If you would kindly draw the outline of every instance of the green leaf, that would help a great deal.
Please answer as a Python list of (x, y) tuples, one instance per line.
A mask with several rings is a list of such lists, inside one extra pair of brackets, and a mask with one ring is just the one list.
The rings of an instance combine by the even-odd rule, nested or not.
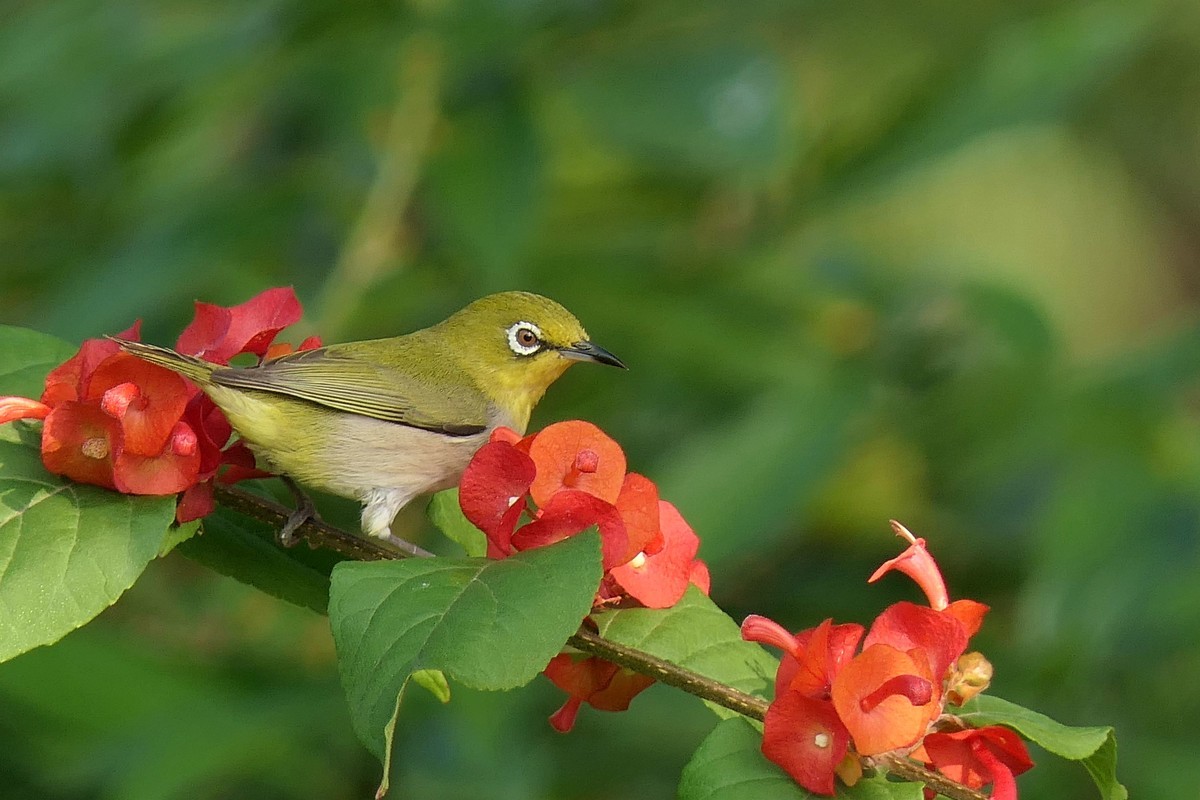
[[(630, 609), (594, 615), (600, 634), (618, 643), (634, 647), (751, 694), (770, 697), (778, 661), (756, 644), (741, 640), (740, 626), (693, 585), (678, 604), (668, 609)], [(708, 704), (721, 717), (733, 716), (735, 712), (713, 704)]]
[(536, 676), (560, 649), (590, 609), (601, 575), (598, 535), (587, 532), (550, 547), (527, 551), (505, 560), (429, 558), (367, 563), (343, 562), (333, 570), (328, 613), (356, 734), (385, 765), (382, 790), (386, 790), (392, 734), (403, 689), (415, 670), (437, 670), (473, 689), (504, 690), (523, 685)]
[(1116, 745), (1114, 728), (1105, 726), (1083, 727), (1072, 727), (1061, 724), (1044, 715), (991, 695), (981, 695), (964, 706), (960, 716), (978, 726), (999, 724), (1010, 727), (1050, 752), (1064, 758), (1081, 762), (1094, 780), (1102, 798), (1106, 800), (1127, 800), (1128, 792), (1116, 777)]
[(17, 442), (18, 433), (10, 426), (0, 427), (0, 609), (0, 662), (55, 640), (86, 623), (115, 602), (159, 553), (175, 516), (175, 497), (134, 497), (66, 481), (44, 471), (37, 448)]
[[(762, 755), (760, 732), (744, 718), (736, 717), (721, 721), (702, 743), (682, 772), (678, 793), (679, 800), (807, 800), (818, 797), (799, 786), (786, 772)], [(922, 800), (922, 786), (918, 783), (889, 781), (881, 776), (861, 779), (853, 788), (838, 784), (836, 797), (857, 800)]]
[(27, 329), (0, 325), (0, 395), (29, 397), (35, 399), (41, 397), (47, 373), (74, 354), (75, 348), (63, 340)]
[(780, 768), (766, 759), (761, 752), (761, 733), (744, 718), (740, 716), (722, 720), (703, 741), (683, 770), (678, 791), (679, 800), (804, 800), (814, 796), (800, 787)]
[(486, 555), (487, 547), (487, 539), (485, 534), (473, 525), (465, 516), (460, 507), (457, 487), (437, 493), (433, 496), (427, 508), (427, 513), (431, 521), (443, 534), (463, 547), (468, 557), (482, 557)]
[(163, 557), (180, 545), (197, 534), (201, 529), (201, 523), (198, 519), (190, 522), (181, 524), (172, 524), (169, 528), (160, 547), (158, 556)]
[(252, 586), (270, 595), (320, 613), (326, 613), (329, 591), (329, 574), (340, 558), (328, 550), (313, 550), (303, 545), (284, 550), (276, 542), (274, 528), (260, 521), (246, 517), (219, 506), (202, 521), (202, 533), (183, 542), (177, 548), (180, 553), (220, 573)]

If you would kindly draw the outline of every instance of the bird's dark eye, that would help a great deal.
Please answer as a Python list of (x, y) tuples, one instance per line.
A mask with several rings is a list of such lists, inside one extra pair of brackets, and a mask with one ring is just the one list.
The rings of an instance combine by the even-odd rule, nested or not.
[(531, 355), (540, 349), (542, 342), (540, 329), (532, 323), (522, 321), (514, 324), (508, 328), (506, 332), (509, 347), (515, 354), (523, 356)]

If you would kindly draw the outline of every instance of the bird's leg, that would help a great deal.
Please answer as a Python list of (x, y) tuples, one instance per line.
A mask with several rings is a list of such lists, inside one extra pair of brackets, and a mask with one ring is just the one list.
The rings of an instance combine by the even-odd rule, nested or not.
[(277, 536), (278, 543), (284, 547), (292, 547), (296, 542), (295, 531), (308, 520), (321, 521), (315, 506), (312, 500), (299, 486), (296, 482), (286, 475), (279, 475), (282, 481), (296, 501), (297, 505), (288, 517)]

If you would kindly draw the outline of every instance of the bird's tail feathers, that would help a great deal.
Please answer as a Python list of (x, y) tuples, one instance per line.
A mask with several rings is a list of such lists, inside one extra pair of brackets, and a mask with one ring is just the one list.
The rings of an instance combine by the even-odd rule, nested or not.
[(196, 357), (182, 354), (168, 348), (146, 343), (131, 341), (109, 337), (119, 345), (123, 350), (147, 361), (172, 370), (202, 385), (208, 383), (213, 372), (221, 366)]

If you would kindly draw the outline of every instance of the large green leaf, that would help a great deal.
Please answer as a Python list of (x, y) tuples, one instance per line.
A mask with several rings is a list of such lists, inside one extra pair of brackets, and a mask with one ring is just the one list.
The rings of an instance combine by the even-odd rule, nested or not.
[(960, 716), (978, 726), (999, 724), (1011, 727), (1050, 752), (1070, 760), (1080, 761), (1092, 777), (1103, 800), (1127, 800), (1128, 792), (1116, 777), (1116, 745), (1114, 728), (1105, 726), (1073, 727), (1064, 725), (1044, 715), (991, 695), (981, 695), (963, 707)]
[[(629, 609), (595, 615), (600, 634), (616, 642), (636, 648), (748, 693), (766, 697), (770, 695), (778, 662), (758, 645), (742, 640), (739, 625), (693, 585), (678, 604), (668, 609)], [(709, 704), (719, 716), (730, 716), (736, 713), (722, 707)]]
[[(63, 480), (46, 472), (39, 456), (37, 427), (19, 423), (0, 427), (0, 662), (36, 647), (56, 641), (106, 609), (128, 588), (171, 537), (175, 503), (174, 497), (132, 497)], [(71, 356), (76, 348), (56, 338), (21, 328), (0, 326), (0, 395), (40, 396), (47, 372)]]
[(549, 547), (528, 551), (500, 561), (437, 558), (365, 563), (344, 562), (333, 569), (328, 612), (356, 733), (385, 766), (382, 790), (386, 790), (392, 735), (401, 694), (415, 670), (438, 670), (469, 687), (488, 690), (510, 689), (527, 683), (556, 655), (590, 609), (601, 575), (598, 535), (589, 532)]
[(14, 426), (0, 427), (0, 649), (0, 662), (41, 645), (52, 643), (87, 622), (116, 601), (160, 551), (175, 515), (175, 497), (134, 497), (66, 481), (44, 471), (37, 448), (21, 442)]
[[(678, 795), (681, 800), (807, 800), (818, 797), (799, 786), (780, 768), (766, 759), (761, 752), (761, 733), (744, 718), (732, 718), (720, 722), (702, 743), (682, 772)], [(923, 787), (917, 783), (889, 781), (881, 776), (861, 779), (853, 788), (838, 784), (836, 797), (858, 800), (921, 800)]]

